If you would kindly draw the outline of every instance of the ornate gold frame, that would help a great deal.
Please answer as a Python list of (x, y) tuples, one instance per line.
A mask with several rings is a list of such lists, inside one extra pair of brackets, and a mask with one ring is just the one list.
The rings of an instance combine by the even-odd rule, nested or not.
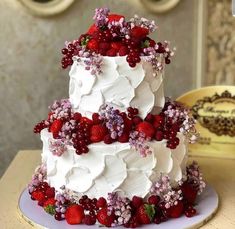
[(18, 1), (33, 14), (35, 15), (44, 17), (51, 16), (58, 14), (66, 10), (74, 1), (75, 0), (52, 0), (48, 2), (43, 3), (32, 1), (34, 0), (20, 0)]

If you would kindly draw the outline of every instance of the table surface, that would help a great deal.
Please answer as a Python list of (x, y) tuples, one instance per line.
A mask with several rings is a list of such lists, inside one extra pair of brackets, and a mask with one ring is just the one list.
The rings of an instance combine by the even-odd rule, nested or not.
[[(41, 157), (40, 155), (41, 151), (37, 150), (29, 150), (25, 151), (19, 151), (15, 158), (3, 176), (0, 181), (0, 196), (1, 200), (0, 209), (0, 229), (25, 229), (32, 228), (20, 215), (17, 209), (18, 199), (20, 194), (30, 180), (36, 166), (40, 163)], [(235, 160), (225, 159), (198, 157), (190, 157), (190, 161), (194, 160), (198, 161), (207, 182), (216, 189), (219, 195), (220, 201), (218, 210), (215, 216), (205, 225), (200, 228), (207, 229), (235, 229), (235, 173), (234, 175), (235, 167)]]

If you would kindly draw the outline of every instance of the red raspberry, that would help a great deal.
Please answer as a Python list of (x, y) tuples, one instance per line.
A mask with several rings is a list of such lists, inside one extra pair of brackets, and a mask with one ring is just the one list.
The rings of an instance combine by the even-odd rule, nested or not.
[(92, 115), (92, 119), (94, 124), (99, 124), (103, 121), (100, 119), (100, 115), (97, 113), (93, 113)]
[(125, 18), (123, 15), (114, 14), (110, 14), (109, 16), (108, 14), (108, 21), (110, 22), (114, 21), (118, 21), (122, 18), (126, 19)]
[(76, 112), (75, 114), (74, 112), (74, 118), (76, 121), (80, 121), (82, 116), (80, 113)]
[(194, 204), (195, 201), (197, 196), (197, 190), (190, 184), (186, 182), (185, 181), (181, 187), (181, 188), (183, 195), (184, 199), (188, 202), (186, 203), (193, 204)]
[(99, 50), (103, 50), (106, 51), (110, 49), (110, 43), (106, 42), (103, 42), (99, 43)]
[(143, 203), (143, 198), (137, 196), (133, 196), (132, 201), (132, 206), (136, 208), (139, 208)]
[(126, 56), (129, 52), (128, 48), (125, 46), (121, 46), (119, 50), (119, 56)]
[(171, 218), (177, 218), (181, 216), (183, 212), (184, 208), (182, 201), (178, 201), (178, 204), (173, 206), (168, 209), (167, 210), (168, 213)]
[(124, 143), (129, 141), (129, 134), (124, 132), (121, 136), (118, 137), (118, 142)]
[(105, 198), (101, 197), (97, 200), (96, 205), (99, 209), (100, 208), (106, 207), (107, 203)]
[(92, 24), (88, 30), (87, 34), (92, 35), (97, 32), (98, 32), (98, 29), (94, 23), (93, 26)]
[(139, 116), (135, 116), (133, 119), (133, 123), (136, 125), (137, 125), (143, 121)]
[(47, 196), (49, 198), (54, 198), (55, 194), (55, 188), (54, 187), (50, 187), (46, 189), (45, 196)]
[(159, 196), (153, 195), (148, 198), (148, 203), (150, 204), (157, 205), (158, 204), (160, 200)]
[(96, 125), (94, 125), (91, 127), (90, 134), (91, 135), (90, 140), (93, 142), (99, 142), (103, 140), (104, 140), (104, 138), (108, 132), (106, 127), (100, 124)]
[(149, 115), (148, 113), (144, 120), (150, 123), (153, 123), (154, 119), (154, 115), (153, 115), (149, 113)]
[(105, 144), (110, 144), (114, 142), (115, 141), (111, 138), (110, 134), (108, 134), (103, 138), (105, 139), (103, 139)]
[(146, 136), (147, 137), (152, 138), (154, 135), (155, 131), (152, 125), (148, 122), (144, 121), (144, 122), (139, 123), (136, 128), (137, 131), (140, 132), (144, 133)]
[(115, 49), (116, 50), (120, 50), (121, 46), (122, 48), (122, 43), (120, 42), (111, 42), (111, 48)]
[(85, 216), (82, 221), (85, 225), (94, 225), (96, 222), (96, 217), (89, 215), (85, 215)]
[(145, 37), (149, 34), (149, 30), (145, 28), (137, 26), (133, 27), (135, 28), (132, 28), (130, 33), (131, 35), (131, 37), (133, 37), (141, 39)]
[(157, 130), (155, 134), (155, 139), (158, 141), (162, 141), (164, 137), (164, 135), (162, 131), (158, 130)]

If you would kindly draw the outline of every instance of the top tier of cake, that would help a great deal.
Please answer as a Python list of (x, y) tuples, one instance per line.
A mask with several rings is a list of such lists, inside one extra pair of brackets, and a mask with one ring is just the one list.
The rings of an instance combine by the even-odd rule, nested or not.
[(73, 108), (76, 112), (80, 112), (84, 116), (91, 117), (92, 113), (97, 112), (103, 104), (110, 104), (121, 111), (125, 111), (129, 107), (135, 107), (139, 109), (140, 116), (143, 118), (154, 109), (162, 108), (165, 102), (163, 90), (163, 78), (162, 73), (155, 74), (152, 65), (141, 57), (141, 62), (137, 64), (134, 68), (130, 67), (126, 60), (125, 56), (121, 57), (102, 57), (102, 73), (92, 75), (91, 72), (86, 70), (86, 66), (83, 59), (80, 61), (75, 61), (72, 66), (69, 75), (70, 75), (69, 96)]

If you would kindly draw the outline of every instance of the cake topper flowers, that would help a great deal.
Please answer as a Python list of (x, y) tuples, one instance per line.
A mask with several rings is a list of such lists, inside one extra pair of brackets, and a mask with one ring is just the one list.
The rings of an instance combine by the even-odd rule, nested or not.
[(111, 14), (109, 8), (96, 8), (94, 16), (94, 24), (90, 26), (87, 32), (83, 34), (77, 39), (70, 42), (66, 42), (65, 46), (62, 50), (63, 57), (61, 61), (62, 67), (66, 68), (71, 65), (76, 61), (80, 62), (84, 58), (90, 57), (91, 62), (84, 61), (86, 70), (90, 70), (92, 74), (100, 74), (102, 71), (101, 65), (102, 65), (102, 56), (108, 56), (112, 57), (117, 56), (126, 56), (126, 60), (130, 67), (134, 68), (141, 60), (143, 58), (151, 63), (156, 73), (163, 70), (165, 64), (170, 64), (170, 60), (174, 53), (169, 47), (169, 42), (156, 42), (148, 36), (155, 31), (157, 27), (154, 21), (151, 21), (145, 18), (141, 18), (136, 15), (128, 21), (124, 16), (116, 14)]

